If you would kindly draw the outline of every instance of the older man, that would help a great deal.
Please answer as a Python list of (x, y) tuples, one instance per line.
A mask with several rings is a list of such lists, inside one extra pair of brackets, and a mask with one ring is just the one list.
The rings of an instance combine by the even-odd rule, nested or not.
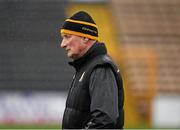
[(96, 24), (90, 15), (87, 12), (81, 11), (76, 13), (71, 17), (65, 21), (60, 31), (63, 39), (61, 45), (67, 52), (67, 56), (74, 60), (68, 63), (75, 68), (76, 72), (72, 80), (71, 86), (68, 95), (66, 103), (66, 107), (64, 113), (62, 125), (62, 129), (67, 129), (71, 128), (76, 129), (85, 129), (112, 128), (112, 129), (116, 128), (120, 129), (123, 128), (124, 122), (124, 108), (123, 110), (124, 102), (124, 97), (123, 84), (119, 69), (116, 66), (112, 60), (107, 54), (107, 50), (104, 43), (98, 42), (98, 28)]

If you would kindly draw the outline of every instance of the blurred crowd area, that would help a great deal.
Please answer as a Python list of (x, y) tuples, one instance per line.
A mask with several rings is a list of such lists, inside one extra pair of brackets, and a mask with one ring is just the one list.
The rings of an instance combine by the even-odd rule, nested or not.
[(67, 58), (63, 50), (59, 47), (61, 40), (59, 30), (63, 22), (67, 17), (80, 10), (84, 10), (90, 13), (95, 20), (98, 26), (100, 39), (99, 40), (106, 43), (109, 53), (116, 62), (121, 70), (123, 76), (125, 92), (125, 128), (180, 128), (180, 54), (180, 1), (176, 0), (83, 0), (0, 0), (0, 94), (0, 124), (3, 125), (39, 124), (43, 126), (55, 124), (55, 128), (60, 127), (66, 97), (70, 82), (74, 72), (73, 68), (69, 67)]

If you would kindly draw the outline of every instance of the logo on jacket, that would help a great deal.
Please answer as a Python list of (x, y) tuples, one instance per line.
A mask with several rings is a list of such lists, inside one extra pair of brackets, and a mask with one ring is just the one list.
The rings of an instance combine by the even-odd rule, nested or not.
[(121, 71), (118, 69), (117, 72), (118, 73)]
[(84, 71), (79, 80), (80, 83), (82, 81), (85, 73)]

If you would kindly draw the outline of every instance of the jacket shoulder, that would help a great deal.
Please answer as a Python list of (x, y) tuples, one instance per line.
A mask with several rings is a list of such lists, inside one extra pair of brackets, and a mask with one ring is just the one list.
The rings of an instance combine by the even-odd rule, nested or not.
[(119, 70), (118, 69), (118, 68), (112, 59), (109, 55), (101, 55), (103, 56), (99, 56), (94, 62), (95, 62), (95, 67), (98, 66), (109, 66), (115, 71)]

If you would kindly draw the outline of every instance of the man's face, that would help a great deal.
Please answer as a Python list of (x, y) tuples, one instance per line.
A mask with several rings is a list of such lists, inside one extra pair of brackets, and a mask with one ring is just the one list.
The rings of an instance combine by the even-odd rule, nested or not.
[(61, 35), (63, 39), (60, 46), (66, 50), (67, 52), (67, 56), (70, 58), (75, 59), (73, 60), (80, 58), (82, 55), (82, 53), (86, 45), (84, 44), (83, 43), (83, 37), (78, 36), (69, 34), (61, 34)]

